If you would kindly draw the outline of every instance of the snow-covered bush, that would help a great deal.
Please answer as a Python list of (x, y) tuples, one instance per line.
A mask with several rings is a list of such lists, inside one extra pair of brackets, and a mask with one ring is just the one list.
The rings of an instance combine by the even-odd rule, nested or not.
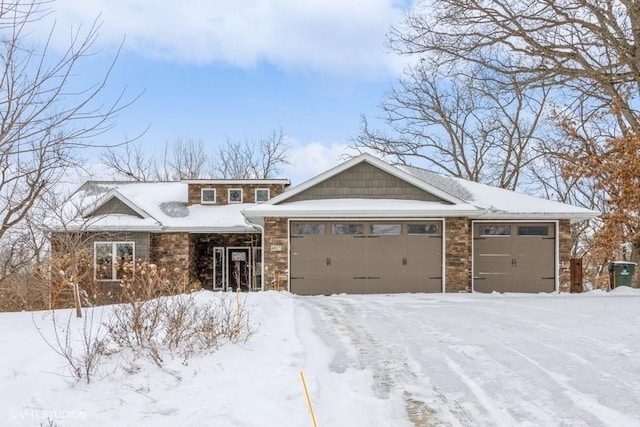
[(113, 315), (108, 324), (109, 335), (117, 350), (130, 352), (135, 359), (141, 357), (150, 360), (158, 366), (163, 366), (166, 356), (181, 358), (183, 363), (187, 364), (190, 357), (201, 352), (214, 350), (224, 342), (245, 342), (255, 332), (255, 328), (250, 322), (244, 304), (238, 304), (234, 296), (227, 294), (219, 294), (217, 301), (199, 302), (195, 293), (167, 297), (163, 297), (147, 300), (139, 300), (114, 306)]
[[(130, 373), (136, 372), (137, 361), (146, 360), (160, 367), (164, 366), (167, 358), (179, 358), (185, 366), (191, 357), (197, 354), (214, 350), (226, 342), (245, 342), (255, 333), (256, 327), (251, 323), (243, 301), (246, 294), (219, 293), (215, 298), (204, 298), (205, 293), (198, 292), (199, 285), (188, 282), (187, 275), (177, 269), (169, 271), (144, 262), (123, 266), (128, 275), (121, 281), (120, 304), (84, 309), (84, 320), (73, 319), (71, 312), (66, 323), (58, 321), (58, 312), (51, 311), (53, 331), (47, 334), (40, 325), (36, 325), (43, 339), (64, 361), (74, 379), (78, 381), (84, 379), (89, 383), (105, 360), (118, 354), (122, 357), (109, 359), (118, 367)], [(94, 316), (100, 311), (100, 319)]]

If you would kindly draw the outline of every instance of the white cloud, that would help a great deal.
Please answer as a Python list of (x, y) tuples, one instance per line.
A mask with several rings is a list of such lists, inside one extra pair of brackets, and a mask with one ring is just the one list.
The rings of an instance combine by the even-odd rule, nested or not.
[(358, 155), (362, 152), (366, 152), (387, 162), (394, 163), (397, 159), (392, 156), (387, 156), (369, 149), (363, 149), (357, 150), (351, 146), (343, 143), (331, 143), (315, 142), (303, 143), (291, 137), (287, 137), (288, 146), (287, 155), (290, 164), (283, 168), (279, 176), (290, 179), (293, 185), (297, 185), (322, 173), (342, 163), (350, 158)]
[(329, 145), (318, 142), (314, 142), (303, 144), (298, 142), (292, 141), (287, 153), (290, 164), (285, 167), (280, 175), (290, 179), (293, 185), (299, 184), (343, 162), (346, 156), (353, 155), (357, 155), (357, 151), (345, 144), (335, 143)]
[(407, 5), (397, 0), (370, 0), (364, 1), (344, 0), (260, 0), (245, 1), (211, 0), (170, 1), (166, 0), (57, 0), (54, 5), (58, 28), (65, 30), (82, 22), (89, 23), (99, 14), (102, 22), (99, 42), (119, 43), (126, 34), (126, 48), (148, 57), (202, 64), (217, 62), (244, 67), (249, 67), (263, 61), (285, 69), (319, 70), (340, 73), (356, 73), (373, 75), (395, 73), (401, 68), (402, 60), (388, 52), (383, 44), (390, 25), (400, 20)]

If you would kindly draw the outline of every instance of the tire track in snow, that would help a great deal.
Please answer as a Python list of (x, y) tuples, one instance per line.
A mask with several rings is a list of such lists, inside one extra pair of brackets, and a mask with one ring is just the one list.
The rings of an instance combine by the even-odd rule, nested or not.
[[(551, 425), (558, 420), (558, 414), (538, 401), (544, 393), (547, 399), (552, 399), (553, 392), (544, 388), (537, 392), (532, 391), (529, 386), (532, 379), (528, 378), (508, 361), (495, 354), (485, 345), (470, 344), (468, 339), (445, 331), (449, 329), (441, 323), (442, 318), (434, 318), (416, 317), (414, 312), (405, 312), (404, 317), (439, 343), (438, 357), (442, 360), (443, 367), (451, 373), (450, 378), (458, 378), (459, 386), (468, 390), (474, 398), (463, 400), (467, 405), (474, 404), (477, 409), (483, 409), (485, 418), (481, 423), (487, 425), (493, 418), (497, 425)], [(514, 403), (505, 406), (505, 402), (512, 402), (514, 396), (518, 396)], [(531, 393), (535, 393), (536, 399), (532, 401), (529, 397)], [(475, 426), (482, 415), (478, 412)], [(445, 375), (440, 375), (440, 383)], [(466, 368), (474, 367), (471, 372)], [(482, 343), (487, 344), (486, 337)], [(452, 330), (459, 330), (455, 326)]]
[(445, 361), (447, 365), (455, 375), (457, 375), (475, 396), (480, 404), (484, 407), (492, 418), (493, 418), (497, 425), (508, 425), (513, 426), (519, 424), (511, 415), (508, 410), (504, 408), (504, 405), (488, 396), (478, 384), (465, 374), (464, 370), (459, 365), (446, 355), (443, 355)]
[[(347, 339), (354, 350), (357, 362), (353, 367), (362, 370), (368, 369), (372, 371), (375, 397), (387, 400), (396, 392), (401, 393), (409, 419), (417, 427), (452, 425), (469, 426), (474, 425), (470, 417), (457, 402), (451, 402), (434, 388), (428, 376), (421, 369), (419, 364), (409, 358), (408, 352), (388, 343), (382, 343), (364, 328), (355, 324), (353, 320), (360, 317), (354, 302), (334, 299), (329, 301), (315, 300), (313, 306), (320, 309), (326, 318), (333, 324), (332, 326), (342, 331), (342, 336)], [(431, 399), (416, 395), (415, 390), (421, 390), (426, 387), (432, 394)], [(444, 416), (449, 423), (440, 419), (440, 415)]]
[(545, 374), (560, 387), (564, 389), (564, 394), (578, 407), (591, 414), (605, 425), (610, 425), (625, 426), (629, 427), (634, 426), (640, 426), (640, 421), (601, 403), (597, 400), (569, 385), (567, 381), (559, 374), (545, 368), (539, 363), (523, 353), (510, 346), (503, 344), (503, 347), (524, 359)]
[[(585, 334), (574, 331), (561, 327), (556, 324), (551, 324), (528, 320), (520, 314), (511, 314), (503, 311), (498, 313), (494, 310), (485, 309), (477, 307), (476, 311), (486, 313), (495, 316), (505, 317), (520, 323), (536, 329), (545, 329), (555, 334), (561, 334), (580, 339), (598, 346), (607, 351), (613, 351), (620, 354), (628, 354), (632, 352), (626, 346), (601, 340)], [(532, 308), (521, 304), (507, 303), (501, 302), (491, 302), (500, 306), (510, 305), (511, 306), (517, 306), (525, 308)], [(558, 314), (557, 310), (544, 309), (544, 311), (552, 312)], [(536, 310), (542, 310), (538, 307), (535, 307)]]

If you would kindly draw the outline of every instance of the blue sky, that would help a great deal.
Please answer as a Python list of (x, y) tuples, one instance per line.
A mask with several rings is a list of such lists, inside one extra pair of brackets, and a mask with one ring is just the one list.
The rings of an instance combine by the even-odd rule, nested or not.
[(247, 2), (231, 2), (227, 0), (193, 0), (182, 2), (162, 0), (57, 0), (53, 5), (57, 31), (53, 46), (64, 46), (70, 28), (88, 24), (98, 16), (102, 24), (96, 47), (99, 53), (91, 58), (79, 79), (89, 81), (109, 64), (119, 43), (126, 37), (124, 47), (109, 85), (109, 96), (114, 96), (126, 85), (130, 97), (144, 91), (143, 97), (121, 114), (116, 129), (102, 136), (105, 142), (131, 137), (150, 126), (139, 142), (151, 151), (178, 137), (189, 137), (203, 140), (206, 146), (212, 149), (228, 137), (232, 139), (255, 139), (267, 136), (275, 129), (283, 128), (291, 147), (289, 155), (292, 164), (282, 173), (297, 183), (335, 165), (359, 129), (361, 115), (375, 116), (384, 94), (403, 69), (403, 60), (388, 52), (384, 45), (389, 26), (398, 22), (410, 5), (407, 1), (387, 0), (350, 1), (346, 0), (258, 0)]

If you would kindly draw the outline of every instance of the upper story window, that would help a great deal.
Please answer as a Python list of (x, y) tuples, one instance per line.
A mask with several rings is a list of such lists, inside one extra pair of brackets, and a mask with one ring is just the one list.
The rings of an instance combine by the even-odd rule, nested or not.
[(268, 189), (256, 189), (255, 192), (255, 201), (256, 203), (260, 203), (268, 201), (270, 197), (270, 190)]
[(119, 280), (123, 278), (126, 273), (132, 273), (134, 268), (135, 252), (135, 242), (95, 242), (94, 247), (94, 269), (95, 279), (104, 281), (113, 280)]
[(201, 203), (204, 204), (215, 204), (216, 202), (216, 189), (204, 188), (202, 189), (201, 190)]
[(241, 189), (229, 189), (228, 192), (228, 203), (242, 203), (243, 201), (243, 190)]

